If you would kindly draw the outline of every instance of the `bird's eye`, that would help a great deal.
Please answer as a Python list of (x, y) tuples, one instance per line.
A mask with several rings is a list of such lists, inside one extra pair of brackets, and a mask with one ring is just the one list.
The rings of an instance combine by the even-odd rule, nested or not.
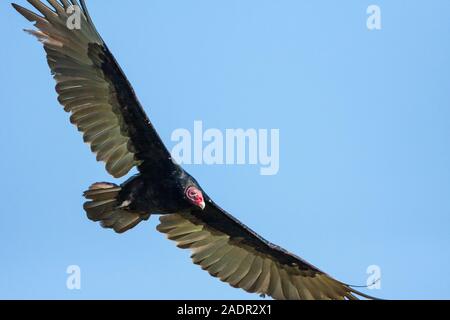
[(196, 191), (194, 190), (190, 190), (189, 195), (190, 197), (195, 198), (198, 196)]
[(190, 187), (186, 192), (186, 196), (190, 199), (194, 201), (199, 201), (201, 197), (201, 193), (195, 188), (194, 187)]

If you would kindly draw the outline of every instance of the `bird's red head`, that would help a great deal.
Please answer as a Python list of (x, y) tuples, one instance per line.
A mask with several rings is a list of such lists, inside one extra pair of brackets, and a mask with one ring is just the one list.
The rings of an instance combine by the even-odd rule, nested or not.
[(197, 187), (193, 186), (190, 186), (186, 188), (185, 193), (186, 196), (189, 201), (196, 206), (202, 209), (202, 210), (206, 207), (203, 195), (202, 193)]

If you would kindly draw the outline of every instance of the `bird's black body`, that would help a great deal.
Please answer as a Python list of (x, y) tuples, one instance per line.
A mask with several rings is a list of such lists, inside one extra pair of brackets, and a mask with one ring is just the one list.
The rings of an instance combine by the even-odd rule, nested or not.
[(355, 299), (356, 295), (371, 298), (336, 280), (297, 256), (267, 241), (214, 203), (191, 176), (173, 160), (140, 104), (130, 83), (93, 24), (83, 0), (81, 0), (82, 18), (80, 30), (70, 30), (66, 27), (67, 11), (72, 5), (79, 5), (78, 0), (48, 0), (52, 10), (39, 0), (28, 0), (42, 16), (15, 4), (14, 8), (27, 19), (34, 22), (38, 30), (27, 30), (43, 43), (50, 69), (57, 83), (58, 100), (71, 115), (70, 120), (83, 134), (84, 141), (90, 144), (91, 149), (97, 156), (97, 160), (105, 162), (107, 171), (115, 178), (125, 177), (134, 166), (140, 172), (120, 185), (105, 182), (93, 184), (84, 194), (88, 201), (83, 205), (89, 219), (100, 222), (103, 227), (111, 228), (120, 233), (127, 231), (154, 214), (162, 215), (157, 229), (182, 248), (191, 249), (193, 262), (199, 265), (213, 276), (249, 292), (267, 295), (277, 299)]
[(193, 179), (183, 170), (176, 170), (168, 174), (159, 174), (156, 176), (145, 174), (138, 174), (132, 177), (121, 185), (121, 191), (118, 198), (120, 203), (129, 202), (127, 206), (131, 211), (153, 214), (170, 214), (180, 212), (188, 211), (193, 209), (193, 205), (185, 199), (184, 192), (186, 187), (195, 183)]

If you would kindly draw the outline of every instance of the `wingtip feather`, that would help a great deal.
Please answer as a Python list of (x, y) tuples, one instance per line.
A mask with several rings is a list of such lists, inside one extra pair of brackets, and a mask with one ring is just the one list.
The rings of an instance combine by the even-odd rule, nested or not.
[(25, 8), (15, 3), (11, 3), (12, 6), (15, 10), (29, 21), (32, 22), (38, 21), (40, 19), (44, 19), (44, 18)]

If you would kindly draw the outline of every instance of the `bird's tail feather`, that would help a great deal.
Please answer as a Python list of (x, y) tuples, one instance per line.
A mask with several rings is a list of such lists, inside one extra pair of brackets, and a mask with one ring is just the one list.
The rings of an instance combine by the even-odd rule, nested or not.
[(111, 228), (118, 233), (122, 233), (134, 227), (140, 222), (149, 218), (149, 214), (145, 215), (127, 210), (126, 205), (119, 200), (120, 192), (122, 190), (120, 186), (110, 183), (100, 182), (102, 183), (96, 183), (90, 186), (89, 190), (84, 192), (84, 197), (90, 200), (84, 203), (84, 208), (89, 219), (93, 221), (100, 221), (101, 226), (105, 228)]

